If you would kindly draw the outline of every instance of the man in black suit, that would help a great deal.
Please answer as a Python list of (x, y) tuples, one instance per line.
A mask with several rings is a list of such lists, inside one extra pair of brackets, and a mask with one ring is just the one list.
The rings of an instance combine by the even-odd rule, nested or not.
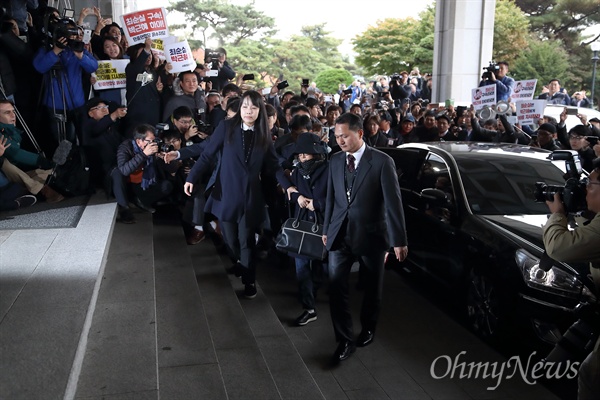
[[(335, 138), (342, 151), (331, 156), (323, 236), (323, 241), (329, 252), (330, 308), (336, 339), (339, 344), (333, 356), (333, 362), (345, 361), (354, 351), (356, 346), (363, 347), (369, 345), (373, 340), (382, 297), (385, 252), (392, 246), (397, 259), (403, 262), (408, 252), (407, 241), (400, 189), (393, 160), (384, 153), (366, 145), (363, 139), (362, 119), (355, 114), (345, 113), (336, 120)], [(355, 342), (352, 321), (348, 300), (349, 287), (348, 280), (352, 264), (359, 259), (365, 268), (364, 281), (365, 292), (360, 315), (362, 330)]]

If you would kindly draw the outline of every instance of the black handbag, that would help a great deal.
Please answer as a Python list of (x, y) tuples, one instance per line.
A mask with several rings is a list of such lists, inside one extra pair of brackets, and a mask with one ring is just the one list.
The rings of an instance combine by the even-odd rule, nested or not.
[(280, 251), (286, 253), (291, 256), (297, 256), (297, 255), (316, 260), (322, 260), (326, 258), (327, 252), (322, 240), (323, 228), (318, 222), (316, 213), (314, 213), (314, 223), (300, 218), (306, 213), (302, 213), (305, 209), (300, 211), (297, 217), (287, 219), (282, 226), (277, 237), (276, 248)]

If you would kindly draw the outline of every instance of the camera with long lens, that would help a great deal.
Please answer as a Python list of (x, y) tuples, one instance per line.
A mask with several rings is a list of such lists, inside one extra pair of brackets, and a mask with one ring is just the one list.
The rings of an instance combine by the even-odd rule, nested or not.
[(493, 61), (491, 61), (488, 66), (483, 68), (484, 72), (482, 76), (483, 80), (491, 80), (491, 76), (492, 72), (496, 77), (500, 68), (498, 64)]
[(564, 175), (566, 180), (564, 186), (554, 185), (549, 185), (544, 182), (536, 182), (534, 190), (534, 198), (536, 202), (554, 201), (554, 195), (558, 193), (567, 213), (576, 213), (587, 210), (586, 195), (586, 184), (580, 180), (582, 173), (582, 168), (578, 153), (572, 150), (555, 150), (549, 158), (553, 160), (564, 160), (567, 173)]

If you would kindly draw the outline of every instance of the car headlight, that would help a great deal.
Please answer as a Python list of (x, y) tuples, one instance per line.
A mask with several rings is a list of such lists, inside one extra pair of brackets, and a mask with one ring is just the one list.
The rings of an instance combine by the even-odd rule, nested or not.
[(540, 268), (540, 258), (535, 256), (522, 249), (515, 251), (515, 257), (517, 264), (521, 269), (523, 278), (525, 282), (529, 287), (567, 297), (576, 298), (582, 295), (589, 301), (596, 301), (592, 292), (584, 286), (582, 281), (572, 273), (553, 265), (547, 272)]

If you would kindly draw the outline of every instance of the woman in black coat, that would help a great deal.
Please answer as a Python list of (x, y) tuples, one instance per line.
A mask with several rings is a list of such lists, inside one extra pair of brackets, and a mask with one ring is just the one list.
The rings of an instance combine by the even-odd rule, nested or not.
[[(293, 171), (290, 179), (298, 191), (291, 194), (291, 203), (299, 205), (296, 209), (296, 217), (302, 212), (303, 219), (313, 222), (315, 217), (322, 223), (323, 221), (327, 192), (328, 166), (325, 148), (318, 135), (308, 132), (299, 134), (294, 153), (298, 155), (299, 162)], [(315, 295), (322, 282), (326, 268), (323, 261), (305, 258), (295, 255), (296, 275), (299, 287), (299, 299), (304, 309), (303, 313), (295, 321), (296, 325), (302, 326), (317, 319), (317, 312), (315, 306)]]
[(207, 200), (205, 211), (213, 214), (219, 220), (224, 238), (231, 252), (239, 261), (242, 266), (242, 280), (245, 285), (244, 297), (251, 298), (256, 297), (255, 278), (255, 269), (257, 260), (255, 235), (266, 220), (266, 205), (262, 182), (264, 175), (275, 175), (279, 183), (286, 190), (290, 184), (279, 164), (268, 125), (265, 104), (261, 94), (252, 90), (244, 93), (240, 99), (240, 108), (232, 118), (219, 124), (211, 136), (206, 147), (190, 172), (184, 187), (185, 194), (191, 196), (195, 185), (202, 180), (203, 176), (212, 172), (212, 168), (220, 154), (220, 160), (214, 185)]

